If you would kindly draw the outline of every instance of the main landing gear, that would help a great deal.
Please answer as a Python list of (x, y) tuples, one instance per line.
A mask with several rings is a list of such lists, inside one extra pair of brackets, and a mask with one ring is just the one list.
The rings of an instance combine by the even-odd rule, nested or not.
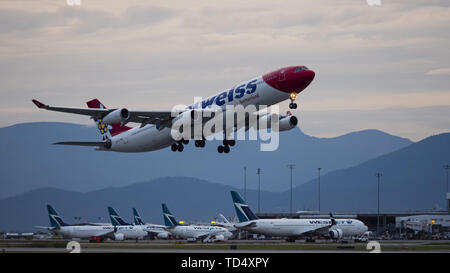
[(203, 140), (195, 140), (194, 145), (195, 143), (195, 147), (201, 148), (205, 147), (205, 139), (201, 139)]
[(218, 146), (218, 148), (217, 149), (219, 153), (229, 153), (230, 151), (230, 146), (234, 146), (235, 144), (235, 140), (230, 140), (224, 139), (223, 142), (223, 147), (222, 145)]
[(290, 102), (289, 107), (291, 109), (297, 109), (297, 104), (294, 102), (297, 96), (297, 93), (293, 92), (290, 95), (291, 104)]
[(177, 141), (177, 143), (172, 144), (171, 149), (173, 152), (177, 151), (182, 152), (184, 149), (184, 145), (187, 145), (189, 142), (189, 140), (179, 140), (181, 141)]

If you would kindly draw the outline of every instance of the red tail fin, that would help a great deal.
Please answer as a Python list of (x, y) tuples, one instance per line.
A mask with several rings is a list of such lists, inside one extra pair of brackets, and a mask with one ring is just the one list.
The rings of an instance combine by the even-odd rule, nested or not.
[[(122, 126), (119, 124), (112, 124), (110, 129), (108, 131), (108, 127), (100, 120), (94, 119), (102, 135), (103, 139), (104, 140), (111, 136), (114, 136), (129, 130), (133, 128), (126, 126)], [(87, 102), (87, 106), (90, 108), (96, 108), (107, 109), (98, 99), (94, 99)]]

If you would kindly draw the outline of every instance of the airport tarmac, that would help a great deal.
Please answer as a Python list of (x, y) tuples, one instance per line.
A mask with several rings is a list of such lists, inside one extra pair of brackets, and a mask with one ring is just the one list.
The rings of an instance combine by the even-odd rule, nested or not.
[[(80, 252), (85, 253), (370, 253), (372, 249), (367, 249), (367, 243), (334, 243), (323, 241), (319, 241), (315, 243), (305, 243), (301, 241), (294, 243), (289, 243), (279, 240), (247, 240), (249, 241), (236, 240), (220, 243), (186, 243), (182, 241), (178, 241), (150, 240), (151, 241), (127, 242), (116, 242), (110, 241), (102, 243), (89, 243), (86, 241), (80, 241)], [(66, 248), (68, 241), (58, 240), (36, 240), (32, 241), (22, 240), (0, 240), (0, 253), (67, 253), (72, 251)], [(380, 245), (380, 251), (383, 253), (450, 253), (450, 241), (423, 240), (409, 241), (379, 241)]]

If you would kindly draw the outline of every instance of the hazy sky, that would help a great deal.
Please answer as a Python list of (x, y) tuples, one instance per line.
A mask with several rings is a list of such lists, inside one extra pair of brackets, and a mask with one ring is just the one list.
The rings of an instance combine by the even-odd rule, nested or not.
[[(382, 0), (382, 6), (368, 6), (365, 0), (267, 1), (185, 1), (151, 1), (81, 0), (81, 6), (68, 6), (66, 0), (53, 1), (25, 0), (1, 0), (0, 8), (0, 126), (33, 121), (65, 121), (89, 124), (89, 118), (36, 110), (30, 99), (36, 98), (50, 104), (84, 107), (87, 100), (97, 97), (108, 107), (126, 107), (130, 109), (171, 109), (174, 104), (190, 104), (196, 96), (208, 96), (258, 75), (289, 65), (305, 65), (317, 72), (315, 80), (299, 97), (299, 108), (297, 112), (302, 130), (311, 135), (329, 137), (356, 130), (375, 128), (415, 140), (450, 130), (450, 1), (444, 0)], [(282, 104), (282, 109), (287, 110), (287, 102)]]

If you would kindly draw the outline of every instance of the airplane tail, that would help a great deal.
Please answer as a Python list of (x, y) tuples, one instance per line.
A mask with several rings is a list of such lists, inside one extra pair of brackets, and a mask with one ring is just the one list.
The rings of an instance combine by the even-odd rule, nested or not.
[(219, 215), (219, 216), (222, 220), (223, 222), (229, 224), (230, 223), (226, 217), (224, 215), (220, 214)]
[(137, 225), (145, 225), (145, 224), (137, 211), (136, 208), (133, 208), (134, 224)]
[(237, 216), (238, 216), (239, 222), (245, 222), (258, 219), (258, 218), (251, 210), (246, 203), (236, 191), (231, 191), (231, 194), (235, 208)]
[(178, 225), (178, 223), (175, 218), (169, 210), (167, 206), (163, 202), (162, 206), (164, 222), (166, 227), (173, 227)]
[(50, 224), (52, 228), (58, 228), (62, 226), (68, 226), (57, 213), (54, 208), (50, 205), (47, 205), (47, 208), (50, 221)]
[(110, 216), (111, 224), (114, 226), (119, 226), (132, 225), (124, 221), (112, 207), (108, 207), (109, 214)]
[[(95, 121), (100, 132), (102, 136), (103, 141), (111, 137), (119, 134), (123, 132), (127, 131), (131, 129), (131, 127), (126, 126), (119, 124), (121, 123), (115, 124), (113, 124), (109, 126), (103, 123), (104, 122), (100, 119), (95, 119), (94, 117), (94, 121)], [(90, 108), (95, 108), (108, 109), (97, 99), (93, 99), (87, 102), (87, 106)]]

